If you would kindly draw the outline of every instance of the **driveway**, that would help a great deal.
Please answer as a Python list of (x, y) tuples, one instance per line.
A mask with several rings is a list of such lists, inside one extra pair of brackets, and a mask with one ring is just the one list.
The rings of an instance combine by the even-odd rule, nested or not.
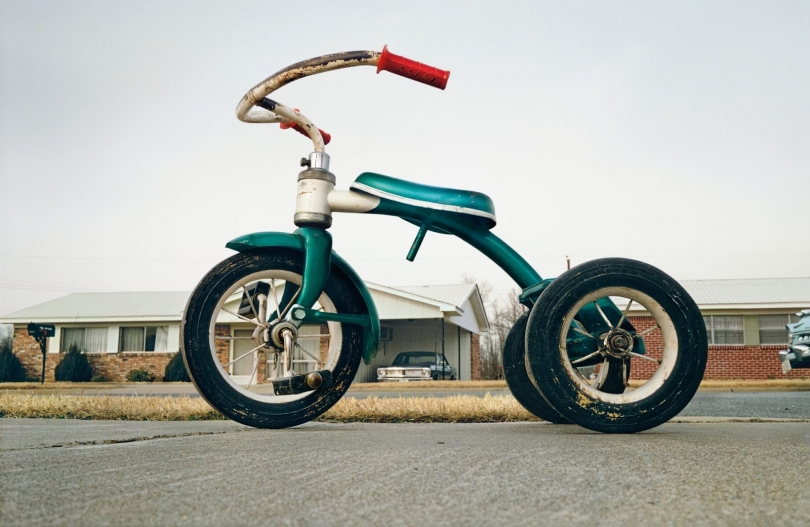
[(473, 424), (311, 424), (279, 431), (249, 429), (229, 422), (125, 422), (0, 419), (0, 510), (3, 526), (257, 525), (576, 525), (735, 525), (806, 525), (810, 512), (810, 499), (802, 490), (806, 485), (810, 422), (736, 423), (718, 419), (700, 423), (671, 423), (636, 435), (601, 435), (578, 427), (535, 423)]

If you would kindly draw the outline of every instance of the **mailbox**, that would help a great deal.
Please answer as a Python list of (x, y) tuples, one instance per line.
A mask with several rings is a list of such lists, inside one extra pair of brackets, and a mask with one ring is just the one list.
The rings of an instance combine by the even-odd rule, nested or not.
[(38, 324), (31, 322), (33, 323), (29, 323), (27, 327), (29, 336), (37, 337), (41, 338), (43, 337), (47, 338), (55, 336), (55, 326), (52, 324)]

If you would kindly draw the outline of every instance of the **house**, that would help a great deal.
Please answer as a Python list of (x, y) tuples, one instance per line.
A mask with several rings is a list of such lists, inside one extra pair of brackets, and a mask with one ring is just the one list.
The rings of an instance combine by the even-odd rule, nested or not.
[[(49, 340), (45, 379), (54, 380), (54, 367), (73, 344), (86, 353), (96, 375), (112, 381), (124, 381), (129, 371), (136, 369), (146, 369), (160, 379), (169, 360), (180, 350), (180, 323), (190, 292), (129, 292), (125, 293), (75, 293), (1, 317), (0, 324), (14, 324), (13, 349), (31, 376), (38, 376), (42, 366), (42, 356), (38, 343), (27, 334), (27, 323), (32, 322), (55, 324), (56, 335)], [(396, 288), (367, 283), (381, 319), (382, 341), (375, 361), (370, 365), (361, 364), (355, 380), (360, 383), (376, 381), (376, 368), (387, 366), (400, 351), (442, 351), (460, 379), (480, 379), (480, 355), (478, 335), (489, 328), (480, 293), (474, 284), (408, 287)], [(217, 331), (233, 336), (241, 330), (238, 319), (217, 321)], [(227, 348), (222, 351), (233, 359), (234, 353), (240, 354), (238, 338), (223, 343)]]
[[(810, 278), (769, 278), (763, 279), (691, 280), (680, 282), (696, 303), (703, 316), (709, 342), (709, 354), (704, 379), (751, 379), (810, 378), (810, 369), (791, 370), (786, 376), (782, 371), (778, 351), (786, 348), (789, 341), (786, 324), (798, 321), (798, 312), (810, 306)], [(637, 327), (646, 327), (652, 319), (636, 305), (631, 307), (628, 319)], [(635, 360), (631, 377), (638, 379), (647, 377), (652, 374), (652, 367), (646, 361), (640, 361), (636, 369)]]
[[(37, 376), (41, 369), (40, 346), (27, 334), (26, 326), (30, 321), (56, 324), (56, 336), (49, 340), (46, 378), (53, 380), (53, 370), (63, 352), (75, 343), (85, 350), (98, 375), (121, 382), (132, 369), (148, 369), (160, 377), (167, 363), (179, 348), (179, 325), (189, 292), (162, 292), (158, 293), (94, 293), (70, 295), (1, 317), (0, 324), (14, 324), (14, 352), (19, 356), (30, 375)], [(709, 340), (709, 358), (704, 379), (731, 379), (810, 378), (810, 369), (799, 369), (782, 374), (778, 351), (787, 348), (788, 334), (785, 325), (799, 320), (796, 313), (810, 307), (810, 278), (776, 278), (772, 279), (694, 280), (681, 282), (701, 309)], [(390, 287), (367, 283), (380, 315), (383, 337), (374, 364), (361, 364), (355, 380), (359, 382), (374, 382), (377, 367), (390, 365), (397, 353), (404, 351), (442, 351), (461, 379), (480, 379), (479, 334), (489, 328), (479, 290), (475, 285)], [(652, 318), (635, 304), (628, 315), (632, 324), (641, 329), (652, 326)], [(635, 380), (651, 376), (653, 366), (646, 361), (633, 361), (631, 375)], [(229, 335), (241, 330), (231, 321), (220, 328)], [(228, 343), (223, 351), (229, 358), (239, 351), (236, 344)], [(651, 354), (655, 354), (655, 342), (647, 342)]]

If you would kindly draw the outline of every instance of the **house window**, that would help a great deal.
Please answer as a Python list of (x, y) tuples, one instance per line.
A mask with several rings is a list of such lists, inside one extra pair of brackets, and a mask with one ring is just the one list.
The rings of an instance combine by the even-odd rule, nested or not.
[(119, 351), (123, 352), (127, 351), (131, 352), (144, 351), (150, 352), (155, 351), (167, 351), (168, 347), (168, 326), (147, 326), (145, 327), (121, 327), (119, 337)]
[(790, 323), (798, 322), (799, 317), (795, 315), (759, 315), (759, 330), (760, 344), (787, 344), (789, 341), (787, 328), (785, 326)]
[(709, 344), (718, 345), (740, 345), (744, 344), (744, 321), (743, 316), (712, 316), (704, 316)]
[(103, 353), (107, 351), (107, 341), (108, 327), (96, 327), (94, 328), (62, 328), (61, 332), (60, 347), (60, 352), (64, 353), (69, 351), (71, 347), (75, 345), (78, 350), (87, 353)]

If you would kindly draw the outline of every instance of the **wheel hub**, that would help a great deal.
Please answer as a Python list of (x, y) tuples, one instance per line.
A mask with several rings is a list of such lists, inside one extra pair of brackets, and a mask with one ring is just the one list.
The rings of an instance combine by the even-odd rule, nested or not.
[(297, 337), (297, 329), (294, 324), (285, 321), (278, 323), (272, 327), (270, 334), (273, 344), (280, 349), (285, 350), (285, 342), (284, 333), (289, 332), (294, 342)]
[(633, 349), (633, 336), (628, 332), (619, 328), (614, 328), (605, 335), (603, 341), (605, 352), (612, 357), (621, 359), (629, 357)]

